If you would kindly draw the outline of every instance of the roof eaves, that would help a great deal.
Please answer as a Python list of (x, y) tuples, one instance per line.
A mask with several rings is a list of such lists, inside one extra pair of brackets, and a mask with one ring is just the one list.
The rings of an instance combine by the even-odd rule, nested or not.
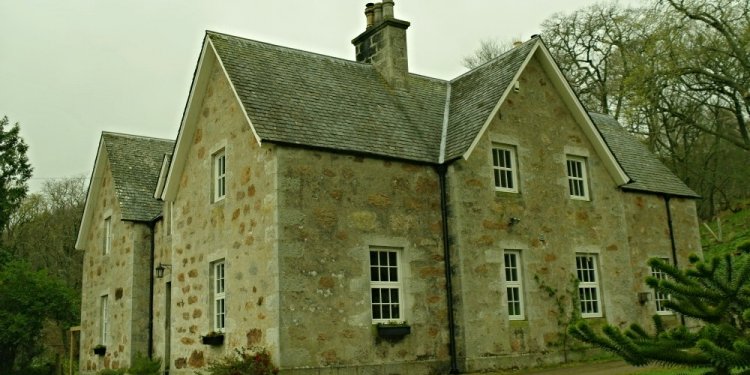
[(97, 153), (88, 186), (83, 212), (75, 245), (75, 249), (80, 250), (85, 250), (86, 242), (85, 234), (88, 230), (91, 224), (93, 212), (92, 202), (94, 197), (99, 194), (100, 184), (94, 184), (94, 181), (100, 181), (100, 176), (102, 172), (101, 166), (103, 153), (105, 149), (103, 135), (101, 135)]
[(441, 137), (440, 150), (438, 162), (439, 164), (443, 164), (445, 160), (446, 149), (447, 145), (447, 138), (450, 110), (451, 87), (451, 83), (448, 81), (446, 91), (446, 97), (445, 102), (443, 123)]

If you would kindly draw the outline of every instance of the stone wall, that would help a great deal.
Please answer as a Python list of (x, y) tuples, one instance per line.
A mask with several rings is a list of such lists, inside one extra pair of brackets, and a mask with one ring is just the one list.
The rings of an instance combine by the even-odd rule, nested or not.
[[(174, 233), (167, 235), (163, 229), (167, 219), (160, 226), (158, 260), (172, 265), (158, 287), (155, 299), (158, 337), (155, 346), (157, 354), (164, 355), (164, 318), (171, 321), (170, 365), (172, 374), (191, 374), (211, 360), (233, 352), (237, 347), (264, 346), (278, 359), (278, 297), (276, 247), (276, 159), (273, 145), (259, 146), (240, 108), (223, 72), (217, 64), (211, 75), (199, 113), (195, 131), (183, 170), (179, 176), (179, 186), (171, 215)], [(223, 346), (212, 347), (201, 344), (201, 336), (213, 330), (211, 271), (212, 262), (223, 259), (225, 263), (226, 313), (226, 338)], [(223, 149), (226, 156), (226, 197), (214, 203), (212, 197), (212, 155)], [(165, 315), (165, 283), (171, 279), (171, 318)]]
[[(82, 298), (80, 368), (82, 374), (94, 373), (105, 368), (123, 368), (128, 366), (136, 352), (146, 353), (147, 338), (145, 334), (148, 321), (147, 310), (143, 310), (148, 303), (148, 280), (147, 275), (148, 265), (144, 263), (144, 256), (147, 262), (150, 248), (148, 227), (143, 224), (121, 221), (121, 211), (114, 191), (112, 176), (106, 152), (100, 161), (103, 169), (101, 181), (93, 181), (101, 184), (98, 196), (92, 203), (92, 222), (89, 233), (85, 234), (87, 241), (84, 257)], [(107, 348), (104, 356), (94, 355), (92, 351), (94, 346), (102, 343), (100, 337), (101, 311), (101, 298), (104, 294), (108, 296), (108, 310), (109, 334), (105, 343)], [(109, 255), (103, 255), (104, 237), (104, 221), (110, 215), (112, 219), (112, 245)]]
[[(590, 319), (596, 323), (603, 321), (619, 324), (638, 316), (631, 266), (635, 261), (631, 259), (622, 196), (598, 155), (537, 60), (533, 58), (519, 78), (519, 91), (510, 93), (468, 159), (451, 164), (449, 178), (453, 247), (457, 278), (457, 299), (459, 347), (465, 370), (472, 371), (490, 368), (524, 367), (562, 361), (564, 322), (555, 298), (564, 297), (565, 315), (572, 311), (571, 292), (576, 293), (571, 279), (575, 273), (575, 253), (594, 253), (598, 256), (603, 318)], [(525, 320), (509, 321), (503, 271), (503, 250), (520, 250), (525, 309)], [(494, 143), (515, 146), (517, 158), (519, 193), (495, 191), (493, 179), (491, 148)], [(591, 200), (570, 199), (566, 172), (566, 155), (586, 156)], [(557, 289), (557, 293), (551, 297), (544, 285)], [(521, 220), (513, 225), (511, 217)]]
[[(653, 325), (651, 317), (656, 313), (656, 309), (651, 289), (644, 282), (645, 278), (650, 275), (650, 268), (646, 263), (648, 259), (656, 257), (669, 259), (673, 263), (672, 248), (669, 230), (665, 197), (658, 195), (629, 192), (623, 194), (626, 211), (626, 219), (628, 230), (628, 242), (632, 255), (632, 262), (631, 266), (637, 282), (634, 286), (633, 293), (644, 292), (650, 293), (651, 300), (647, 303), (640, 305), (638, 321), (642, 326), (649, 327)], [(690, 254), (702, 255), (695, 203), (693, 199), (669, 198), (672, 218), (678, 267), (684, 268), (689, 266), (688, 258)], [(673, 325), (679, 323), (676, 315), (667, 314), (662, 317), (666, 324)]]
[[(281, 321), (281, 368), (291, 374), (317, 374), (318, 368), (328, 368), (345, 373), (421, 374), (444, 369), (448, 360), (447, 320), (438, 176), (432, 167), (385, 160), (284, 147), (279, 149), (279, 210)], [(411, 327), (411, 333), (399, 342), (391, 343), (376, 337), (371, 313), (369, 255), (370, 246), (396, 247), (401, 253), (403, 317)]]

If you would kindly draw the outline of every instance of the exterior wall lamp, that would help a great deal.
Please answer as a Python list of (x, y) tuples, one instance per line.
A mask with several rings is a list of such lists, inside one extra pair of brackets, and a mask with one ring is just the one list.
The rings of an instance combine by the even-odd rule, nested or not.
[(170, 270), (172, 266), (169, 264), (164, 264), (160, 262), (155, 269), (155, 273), (157, 278), (163, 278), (164, 274), (166, 268), (170, 268)]
[(511, 217), (509, 223), (510, 227), (511, 226), (518, 224), (521, 220), (519, 218), (515, 217)]

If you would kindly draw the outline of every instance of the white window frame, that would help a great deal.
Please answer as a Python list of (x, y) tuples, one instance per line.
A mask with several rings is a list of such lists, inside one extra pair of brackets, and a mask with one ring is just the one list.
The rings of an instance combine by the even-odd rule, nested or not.
[(107, 255), (111, 252), (112, 246), (112, 216), (110, 215), (105, 218), (104, 222), (103, 255)]
[[(665, 307), (663, 303), (671, 299), (670, 295), (668, 293), (660, 292), (654, 290), (654, 302), (657, 315), (672, 315), (675, 313), (673, 311)], [(651, 266), (651, 276), (659, 280), (668, 278), (668, 275), (666, 273)], [(664, 262), (669, 263), (669, 258), (659, 258)]]
[(212, 303), (212, 329), (216, 332), (225, 332), (226, 324), (226, 283), (225, 285), (226, 265), (224, 258), (211, 263)]
[(226, 197), (226, 153), (224, 147), (212, 155), (212, 199), (214, 203), (222, 200)]
[(566, 159), (566, 173), (569, 191), (569, 198), (577, 200), (590, 200), (589, 187), (589, 181), (587, 167), (587, 160), (585, 157), (568, 155)]
[(598, 258), (598, 254), (582, 253), (576, 253), (576, 276), (578, 280), (579, 306), (582, 318), (594, 318), (603, 316), (603, 305), (601, 295), (601, 287), (599, 281)]
[(509, 320), (525, 320), (523, 276), (523, 270), (521, 254), (521, 250), (504, 250), (504, 277), (506, 289), (507, 308), (507, 312)]
[[(493, 144), (491, 152), (491, 157), (493, 169), (493, 185), (496, 191), (518, 193), (518, 187), (519, 183), (518, 178), (518, 169), (516, 157), (516, 149), (513, 145)], [(505, 176), (505, 184), (502, 177), (500, 176)], [(510, 165), (506, 165), (509, 161)], [(502, 158), (503, 163), (500, 162)]]
[[(404, 297), (402, 279), (401, 258), (402, 248), (389, 247), (371, 246), (368, 254), (369, 258), (370, 280), (370, 309), (373, 324), (395, 322), (404, 322)], [(385, 253), (385, 259), (380, 255)], [(395, 265), (392, 264), (395, 259)], [(385, 290), (386, 294), (382, 294)]]
[(106, 346), (108, 342), (109, 332), (109, 320), (108, 295), (105, 294), (100, 297), (100, 330), (99, 334), (100, 338), (100, 344)]

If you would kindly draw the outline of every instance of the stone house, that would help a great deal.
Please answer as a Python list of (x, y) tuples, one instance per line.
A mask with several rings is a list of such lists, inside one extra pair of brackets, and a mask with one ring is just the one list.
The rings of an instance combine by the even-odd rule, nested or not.
[[(207, 31), (177, 141), (109, 133), (102, 134), (77, 244), (85, 252), (80, 362), (82, 373), (127, 366), (137, 353), (164, 358), (166, 374), (189, 374), (239, 347), (265, 347), (285, 374), (429, 374), (530, 366), (561, 361), (568, 350), (559, 345), (563, 322), (573, 309), (596, 324), (645, 323), (656, 312), (675, 325), (680, 320), (660, 305), (667, 296), (649, 294), (643, 279), (652, 272), (644, 262), (658, 256), (683, 266), (689, 253), (701, 253), (693, 193), (611, 117), (586, 112), (539, 37), (534, 37), (497, 58), (448, 82), (407, 72), (406, 31), (410, 23), (394, 18), (392, 0), (366, 6), (367, 29), (354, 39), (356, 62)], [(409, 331), (392, 338), (375, 326), (379, 323), (405, 323)], [(104, 355), (92, 352), (99, 343), (107, 347)], [(223, 343), (208, 343), (213, 332)]]

